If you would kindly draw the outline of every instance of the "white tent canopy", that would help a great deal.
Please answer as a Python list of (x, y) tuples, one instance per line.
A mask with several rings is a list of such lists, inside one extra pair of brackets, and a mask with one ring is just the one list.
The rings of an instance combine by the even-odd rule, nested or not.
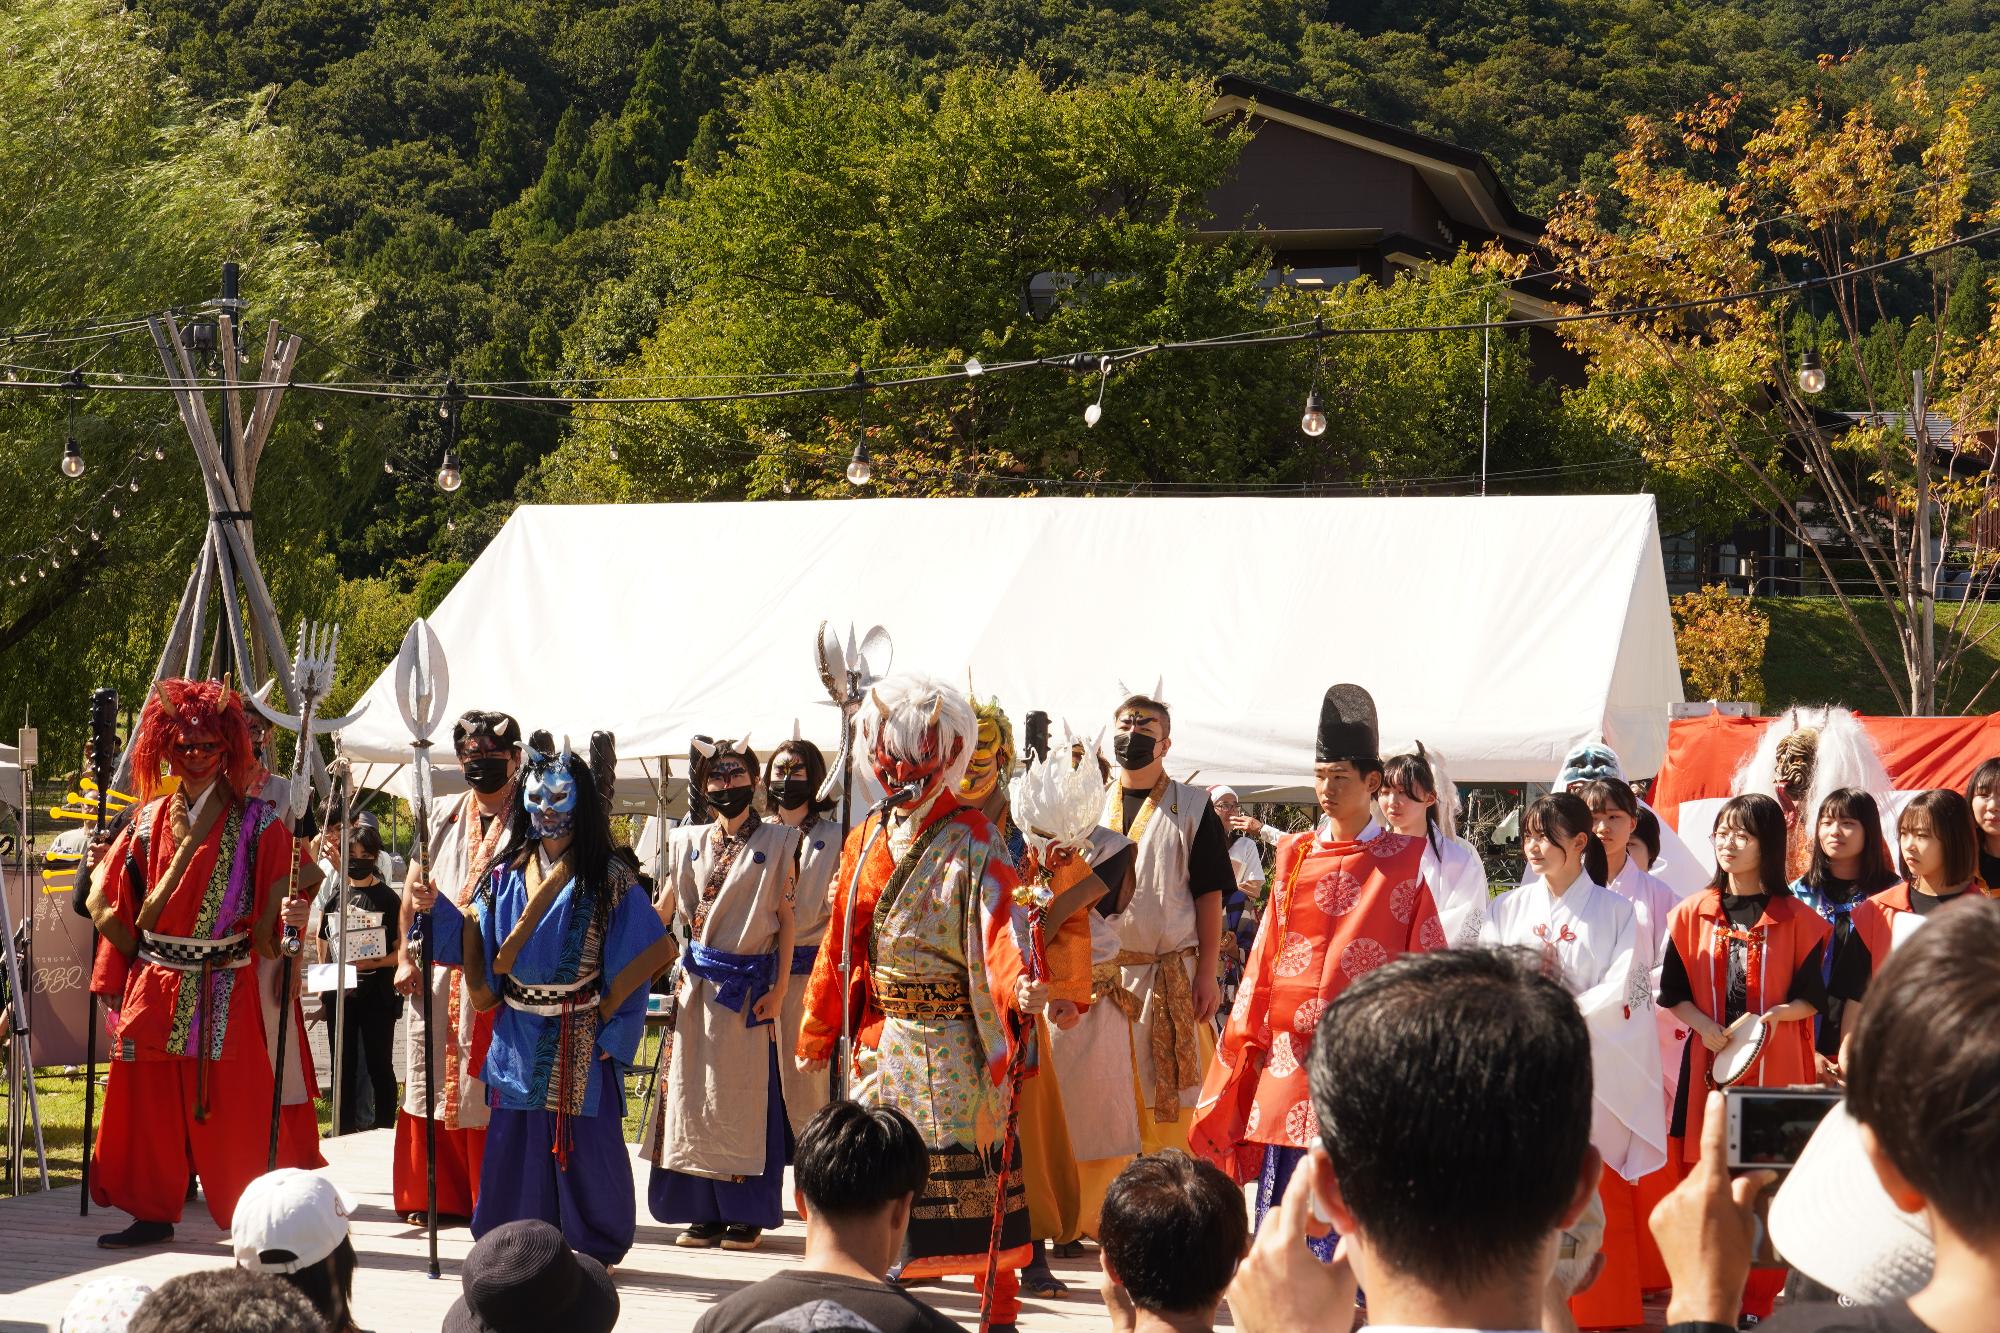
[[(820, 623), (888, 627), (898, 669), (928, 672), (999, 698), (1018, 726), (1031, 708), (1094, 736), (1125, 691), (1162, 688), (1175, 716), (1169, 771), (1265, 792), (1309, 785), (1318, 702), (1330, 683), (1358, 681), (1376, 696), (1386, 754), (1422, 739), (1460, 781), (1549, 780), (1572, 743), (1602, 737), (1636, 777), (1653, 773), (1664, 754), (1668, 705), (1682, 699), (1653, 501), (1645, 495), (1463, 498), (860, 499), (843, 501), (520, 507), (431, 618), (450, 663), (448, 718), (467, 708), (501, 709), (582, 747), (593, 728), (616, 733), (622, 779), (640, 785), (696, 733), (749, 737), (761, 754), (794, 726), (831, 753), (839, 727), (816, 676), (812, 647)], [(363, 785), (381, 784), (410, 753), (389, 669), (367, 690), (368, 710), (343, 736)], [(457, 779), (444, 736), (439, 788)]]

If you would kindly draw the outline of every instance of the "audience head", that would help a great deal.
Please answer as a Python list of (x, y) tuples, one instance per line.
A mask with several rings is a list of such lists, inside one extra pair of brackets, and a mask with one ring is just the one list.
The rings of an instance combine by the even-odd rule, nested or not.
[(1102, 1267), (1108, 1279), (1124, 1288), (1137, 1309), (1161, 1315), (1211, 1316), (1225, 1293), (1249, 1240), (1244, 1192), (1218, 1168), (1176, 1149), (1135, 1158), (1111, 1183), (1104, 1196), (1099, 1233)]
[(811, 1118), (800, 1137), (795, 1150), (794, 1179), (804, 1214), (836, 1223), (891, 1215), (899, 1230), (908, 1223), (908, 1211), (929, 1180), (929, 1154), (920, 1133), (907, 1116), (892, 1107), (866, 1107), (848, 1100), (827, 1104)]
[(1783, 811), (1775, 799), (1762, 793), (1748, 793), (1731, 798), (1718, 813), (1713, 828), (1715, 868), (1710, 887), (1717, 892), (1730, 892), (1732, 872), (1755, 879), (1758, 891), (1774, 898), (1791, 896), (1786, 874), (1786, 831)]
[(1321, 1143), (1311, 1158), (1321, 1201), (1357, 1250), (1365, 1286), (1392, 1269), (1408, 1282), (1462, 1295), (1515, 1275), (1544, 1270), (1558, 1230), (1580, 1216), (1596, 1187), (1601, 1160), (1589, 1143), (1593, 1098), (1589, 1035), (1574, 1000), (1529, 951), (1470, 949), (1408, 955), (1361, 976), (1328, 1006), (1316, 1028), (1309, 1079)]
[(302, 1169), (282, 1168), (253, 1180), (240, 1196), (232, 1218), (232, 1245), (238, 1267), (247, 1271), (280, 1277), (306, 1296), (337, 1332), (353, 1325), (350, 1308), (356, 1257), (348, 1232), (352, 1203), (330, 1180)]
[(92, 1280), (84, 1285), (72, 1296), (57, 1326), (58, 1333), (124, 1333), (143, 1302), (154, 1289), (151, 1285), (127, 1276), (110, 1276)]
[(1895, 949), (1874, 979), (1847, 1060), (1847, 1105), (1860, 1124), (1885, 1190), (1907, 1212), (1927, 1205), (1935, 1217), (1969, 1243), (1988, 1249), (2000, 1238), (2000, 1033), (1991, 1021), (2000, 1001), (2000, 902), (1971, 894), (1938, 910), (1925, 927)]
[(1898, 818), (1899, 872), (1908, 880), (1921, 878), (1934, 887), (1958, 888), (1977, 877), (1979, 841), (1967, 800), (1957, 792), (1946, 788), (1921, 792), (1904, 807)]
[(1594, 832), (1595, 821), (1583, 798), (1569, 792), (1557, 792), (1537, 799), (1525, 811), (1520, 822), (1523, 852), (1531, 874), (1567, 887), (1579, 870), (1601, 885), (1609, 879), (1606, 851)]
[(1882, 833), (1879, 807), (1871, 794), (1857, 788), (1838, 788), (1822, 801), (1816, 818), (1811, 859), (1803, 881), (1814, 889), (1824, 889), (1835, 878), (1835, 862), (1857, 856), (1858, 870), (1855, 878), (1858, 895), (1869, 895), (1887, 886), (1897, 877), (1886, 840)]
[(607, 1333), (617, 1324), (621, 1301), (606, 1268), (594, 1258), (572, 1252), (559, 1229), (540, 1219), (524, 1219), (500, 1225), (475, 1242), (461, 1269), (462, 1294), (445, 1315), (442, 1333), (539, 1333), (559, 1328), (566, 1333)]
[(169, 1279), (147, 1296), (127, 1326), (128, 1333), (334, 1333), (306, 1296), (286, 1283), (235, 1267), (183, 1274)]

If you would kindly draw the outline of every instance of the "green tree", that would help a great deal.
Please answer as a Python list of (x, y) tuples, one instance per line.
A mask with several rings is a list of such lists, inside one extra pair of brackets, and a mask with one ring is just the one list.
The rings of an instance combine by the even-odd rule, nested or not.
[[(15, 718), (31, 708), (60, 754), (79, 739), (87, 689), (109, 683), (137, 701), (209, 524), (189, 448), (168, 400), (154, 393), (116, 392), (57, 395), (21, 389), (79, 366), (115, 385), (161, 373), (151, 340), (130, 316), (195, 305), (214, 292), (221, 262), (239, 260), (252, 316), (250, 372), (258, 370), (264, 318), (335, 337), (359, 315), (361, 298), (304, 238), (282, 195), (284, 135), (268, 124), (262, 102), (202, 111), (167, 74), (130, 16), (81, 0), (23, 0), (0, 16), (0, 240), (0, 356), (15, 387), (0, 382), (0, 476), (11, 501), (0, 525), (0, 710)], [(307, 403), (293, 396), (266, 450), (255, 499), (257, 548), (283, 617), (322, 611), (331, 592), (324, 534), (340, 525), (359, 477), (380, 468), (375, 416), (352, 402)], [(68, 480), (56, 468), (65, 435), (73, 431), (88, 465), (82, 478)], [(299, 371), (305, 379), (339, 372), (317, 349)]]

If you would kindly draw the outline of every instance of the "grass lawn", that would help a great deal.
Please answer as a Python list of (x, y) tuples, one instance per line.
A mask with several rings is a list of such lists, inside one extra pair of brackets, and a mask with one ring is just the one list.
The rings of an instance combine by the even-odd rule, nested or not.
[[(1771, 628), (1765, 656), (1766, 712), (1775, 712), (1790, 705), (1839, 702), (1865, 714), (1895, 715), (1901, 712), (1837, 601), (1829, 598), (1764, 597), (1754, 604), (1770, 617)], [(1938, 656), (1942, 662), (1959, 641), (1972, 641), (1956, 674), (1944, 681), (1937, 708), (1941, 714), (1958, 714), (2000, 666), (2000, 605), (1967, 608), (1961, 623), (1957, 604), (1939, 604), (1936, 614)], [(1888, 608), (1878, 602), (1855, 603), (1872, 641), (1900, 681), (1902, 661)], [(1979, 712), (2000, 711), (2000, 684), (1981, 696), (1975, 706)]]

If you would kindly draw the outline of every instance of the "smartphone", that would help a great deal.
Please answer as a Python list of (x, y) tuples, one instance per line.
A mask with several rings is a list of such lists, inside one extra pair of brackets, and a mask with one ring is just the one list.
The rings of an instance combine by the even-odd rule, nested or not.
[(1777, 1089), (1750, 1087), (1725, 1089), (1727, 1120), (1727, 1167), (1732, 1170), (1764, 1169), (1782, 1171), (1791, 1169), (1821, 1121), (1843, 1098), (1839, 1089)]

